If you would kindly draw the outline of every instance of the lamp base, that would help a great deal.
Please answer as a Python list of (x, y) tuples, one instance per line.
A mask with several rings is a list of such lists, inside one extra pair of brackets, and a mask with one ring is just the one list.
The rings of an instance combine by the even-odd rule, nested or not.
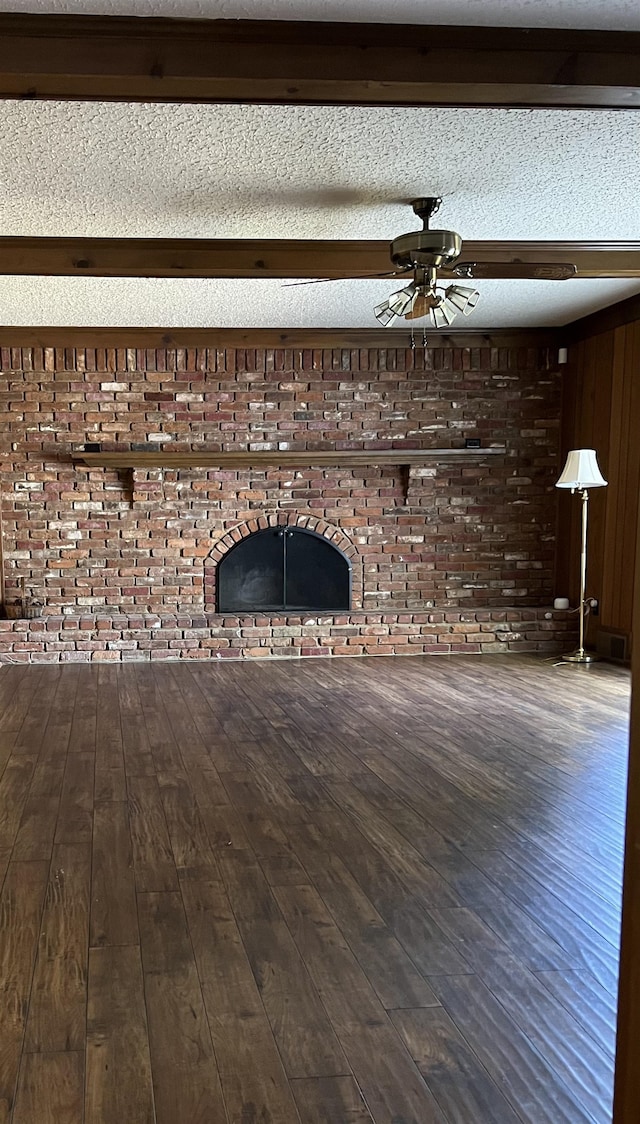
[(588, 652), (583, 649), (579, 648), (572, 652), (561, 656), (561, 662), (567, 662), (585, 664), (590, 664), (599, 661), (601, 657), (597, 654)]

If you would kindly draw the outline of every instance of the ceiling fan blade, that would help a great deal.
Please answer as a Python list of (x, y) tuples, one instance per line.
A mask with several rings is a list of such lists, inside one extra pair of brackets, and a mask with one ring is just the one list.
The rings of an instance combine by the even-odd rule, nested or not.
[(282, 287), (294, 287), (302, 285), (313, 285), (328, 282), (334, 282), (338, 280), (361, 280), (387, 278), (391, 279), (405, 275), (406, 271), (393, 270), (383, 273), (358, 275), (354, 275), (350, 277), (319, 278), (301, 281), (283, 282)]
[(576, 265), (569, 263), (559, 263), (541, 262), (535, 263), (513, 262), (459, 262), (449, 270), (455, 277), (473, 279), (524, 279), (547, 280), (566, 280), (577, 275)]

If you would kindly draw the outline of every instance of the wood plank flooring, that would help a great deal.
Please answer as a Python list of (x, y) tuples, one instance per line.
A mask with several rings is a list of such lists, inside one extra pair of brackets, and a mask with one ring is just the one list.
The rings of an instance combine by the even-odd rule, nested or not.
[(625, 786), (629, 676), (615, 666), (561, 667), (532, 658), (429, 658), (103, 666), (4, 666), (0, 680), (0, 1124), (445, 1124), (605, 1124), (610, 1121)]

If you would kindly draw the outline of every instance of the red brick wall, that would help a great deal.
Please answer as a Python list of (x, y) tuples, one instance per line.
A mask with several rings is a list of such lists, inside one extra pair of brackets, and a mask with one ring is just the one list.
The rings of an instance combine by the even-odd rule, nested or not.
[[(2, 348), (3, 454), (2, 475), (6, 599), (15, 599), (21, 577), (51, 615), (210, 615), (214, 606), (204, 587), (219, 543), (234, 527), (261, 519), (324, 521), (351, 542), (363, 610), (376, 614), (547, 605), (552, 594), (555, 523), (554, 482), (558, 459), (559, 385), (546, 348), (441, 348), (410, 350), (128, 349)], [(463, 446), (465, 436), (480, 436), (483, 445), (506, 443), (508, 454), (477, 461), (431, 464), (413, 470), (405, 503), (401, 473), (394, 467), (216, 470), (135, 470), (133, 480), (112, 470), (75, 468), (69, 453), (87, 441), (115, 450), (145, 443), (154, 448), (225, 450), (371, 449)], [(211, 628), (223, 624), (208, 616)]]

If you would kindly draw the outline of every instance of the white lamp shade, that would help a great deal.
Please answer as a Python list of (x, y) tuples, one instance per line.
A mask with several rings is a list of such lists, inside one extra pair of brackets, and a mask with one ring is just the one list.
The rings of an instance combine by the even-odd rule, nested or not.
[(607, 486), (607, 482), (603, 477), (598, 466), (595, 449), (581, 449), (569, 451), (561, 476), (557, 482), (555, 487), (576, 490), (581, 490), (586, 488)]

